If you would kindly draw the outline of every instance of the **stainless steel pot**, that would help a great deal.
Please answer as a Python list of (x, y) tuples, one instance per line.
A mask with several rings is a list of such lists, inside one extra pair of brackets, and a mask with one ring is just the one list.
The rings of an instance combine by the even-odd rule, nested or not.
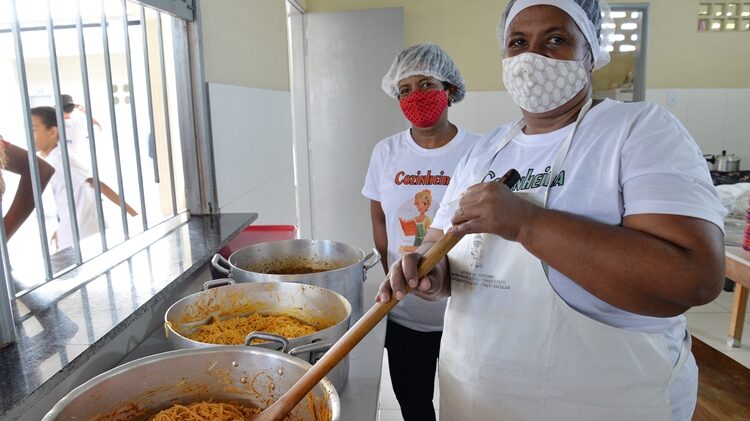
[(733, 154), (729, 155), (726, 155), (726, 151), (722, 151), (722, 155), (716, 156), (716, 170), (722, 172), (732, 172), (739, 171), (740, 165), (740, 158)]
[[(213, 257), (212, 262), (215, 269), (240, 283), (263, 281), (302, 283), (324, 287), (343, 295), (352, 304), (352, 325), (360, 318), (364, 311), (363, 283), (368, 270), (380, 263), (380, 255), (375, 248), (366, 255), (361, 249), (347, 244), (333, 241), (298, 239), (260, 243), (243, 248), (231, 254), (228, 260), (218, 254)], [(272, 274), (268, 272), (294, 266), (305, 266), (323, 270), (322, 272), (303, 274)]]
[[(346, 332), (350, 324), (351, 306), (343, 296), (325, 288), (305, 284), (270, 282), (257, 282), (226, 285), (227, 281), (233, 283), (232, 279), (207, 282), (204, 286), (204, 291), (193, 294), (178, 301), (169, 308), (165, 314), (165, 330), (167, 334), (167, 341), (171, 349), (200, 348), (214, 345), (189, 339), (185, 336), (212, 319), (221, 319), (238, 316), (237, 309), (246, 310), (248, 314), (257, 312), (266, 315), (288, 315), (318, 326), (331, 326), (319, 330), (312, 334), (290, 339), (281, 336), (264, 333), (251, 333), (245, 339), (245, 344), (250, 345), (254, 339), (263, 339), (270, 342), (252, 345), (281, 351), (313, 364)], [(348, 377), (349, 362), (347, 357), (333, 369), (328, 377), (339, 391), (345, 388)], [(211, 288), (222, 283), (226, 286)]]
[[(311, 366), (307, 363), (279, 352), (253, 347), (235, 346), (171, 351), (139, 359), (115, 368), (97, 376), (71, 391), (46, 414), (42, 421), (90, 420), (95, 419), (125, 421), (140, 419), (177, 403), (187, 403), (210, 399), (236, 402), (261, 408), (265, 408), (284, 394)], [(338, 394), (329, 380), (323, 379), (313, 390), (292, 412), (292, 418), (310, 421), (328, 419), (335, 421), (340, 419), (340, 402)], [(315, 409), (310, 411), (309, 403), (314, 403)]]
[(715, 171), (716, 169), (716, 156), (712, 154), (703, 154), (703, 157), (706, 161), (709, 171)]

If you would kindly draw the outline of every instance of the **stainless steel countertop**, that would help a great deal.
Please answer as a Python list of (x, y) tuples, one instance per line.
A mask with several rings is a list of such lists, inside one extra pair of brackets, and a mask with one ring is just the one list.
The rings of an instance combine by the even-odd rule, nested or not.
[(235, 234), (254, 220), (258, 214), (225, 214), (219, 215), (190, 217), (182, 215), (145, 233), (101, 256), (51, 281), (12, 303), (19, 337), (17, 342), (0, 349), (0, 419), (37, 421), (63, 396), (73, 388), (98, 374), (112, 368), (162, 323), (152, 324), (181, 291), (193, 281), (210, 276), (207, 269), (209, 259)]

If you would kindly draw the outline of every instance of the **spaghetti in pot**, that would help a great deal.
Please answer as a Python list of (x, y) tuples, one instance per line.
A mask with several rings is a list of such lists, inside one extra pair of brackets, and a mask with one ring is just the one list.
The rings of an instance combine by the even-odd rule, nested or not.
[(216, 320), (200, 326), (194, 332), (184, 335), (190, 339), (199, 342), (222, 345), (244, 345), (245, 337), (252, 332), (265, 332), (283, 336), (290, 339), (308, 335), (315, 333), (318, 329), (293, 317), (282, 315), (262, 315), (258, 313), (254, 313), (248, 316), (233, 317), (221, 320)]
[(246, 421), (252, 420), (257, 415), (261, 413), (260, 409), (232, 403), (226, 403), (207, 401), (203, 401), (184, 405), (178, 404), (161, 411), (149, 419), (149, 421)]

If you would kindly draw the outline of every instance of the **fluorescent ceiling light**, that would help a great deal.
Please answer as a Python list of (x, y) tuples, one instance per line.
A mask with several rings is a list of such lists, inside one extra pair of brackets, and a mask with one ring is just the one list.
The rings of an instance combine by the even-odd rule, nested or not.
[(621, 30), (634, 30), (638, 27), (636, 23), (632, 23), (623, 23), (620, 27)]
[(624, 18), (627, 16), (626, 12), (622, 11), (613, 11), (611, 12), (610, 13), (610, 17), (614, 19), (620, 18)]
[(636, 46), (627, 44), (622, 44), (624, 45), (620, 45), (619, 50), (621, 52), (631, 52), (636, 51)]

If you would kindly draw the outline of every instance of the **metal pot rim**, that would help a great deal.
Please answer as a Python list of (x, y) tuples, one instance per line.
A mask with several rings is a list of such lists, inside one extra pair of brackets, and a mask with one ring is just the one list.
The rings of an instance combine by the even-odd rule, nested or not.
[[(270, 282), (255, 282), (251, 283), (245, 283), (226, 285), (218, 288), (244, 289), (249, 288), (262, 288), (258, 285), (266, 286), (261, 289), (268, 288), (268, 285), (278, 288), (297, 288), (301, 286), (306, 287), (323, 290), (329, 292), (338, 298), (345, 306), (347, 310), (347, 316), (327, 328), (317, 331), (314, 333), (295, 338), (289, 338), (290, 341), (297, 342), (304, 342), (315, 336), (325, 332), (339, 328), (343, 323), (347, 323), (351, 317), (352, 313), (352, 307), (350, 301), (340, 294), (332, 290), (320, 286), (305, 284)], [(211, 290), (197, 292), (182, 298), (171, 305), (165, 313), (164, 318), (165, 327), (167, 334), (173, 334), (184, 340), (201, 347), (216, 346), (223, 347), (242, 346), (244, 345), (231, 345), (215, 344), (193, 340), (183, 335), (174, 328), (168, 318), (173, 311), (174, 308), (185, 301), (193, 299), (199, 295), (211, 293)]]
[(269, 274), (262, 272), (257, 272), (244, 269), (237, 265), (234, 261), (243, 251), (254, 248), (261, 248), (265, 245), (286, 243), (303, 242), (312, 244), (319, 243), (327, 243), (339, 245), (351, 248), (359, 254), (357, 261), (348, 265), (333, 269), (320, 272), (321, 273), (333, 273), (337, 271), (342, 271), (350, 268), (360, 263), (367, 257), (367, 253), (359, 247), (350, 244), (332, 240), (300, 239), (292, 239), (288, 240), (283, 240), (252, 244), (234, 251), (227, 259), (233, 270), (238, 270), (250, 273), (279, 276), (298, 276), (311, 275), (309, 274)]
[[(199, 355), (208, 354), (238, 353), (258, 355), (268, 354), (288, 364), (294, 365), (307, 371), (313, 366), (302, 360), (277, 351), (255, 347), (232, 345), (227, 346), (173, 350), (144, 357), (118, 366), (96, 376), (80, 385), (71, 391), (55, 404), (42, 420), (51, 421), (54, 414), (58, 414), (71, 402), (103, 381), (127, 371), (152, 364), (161, 362), (165, 359), (175, 358), (185, 354)], [(332, 413), (332, 418), (336, 419), (340, 410), (340, 396), (329, 379), (323, 378), (319, 383), (322, 387), (326, 397), (328, 398)]]

